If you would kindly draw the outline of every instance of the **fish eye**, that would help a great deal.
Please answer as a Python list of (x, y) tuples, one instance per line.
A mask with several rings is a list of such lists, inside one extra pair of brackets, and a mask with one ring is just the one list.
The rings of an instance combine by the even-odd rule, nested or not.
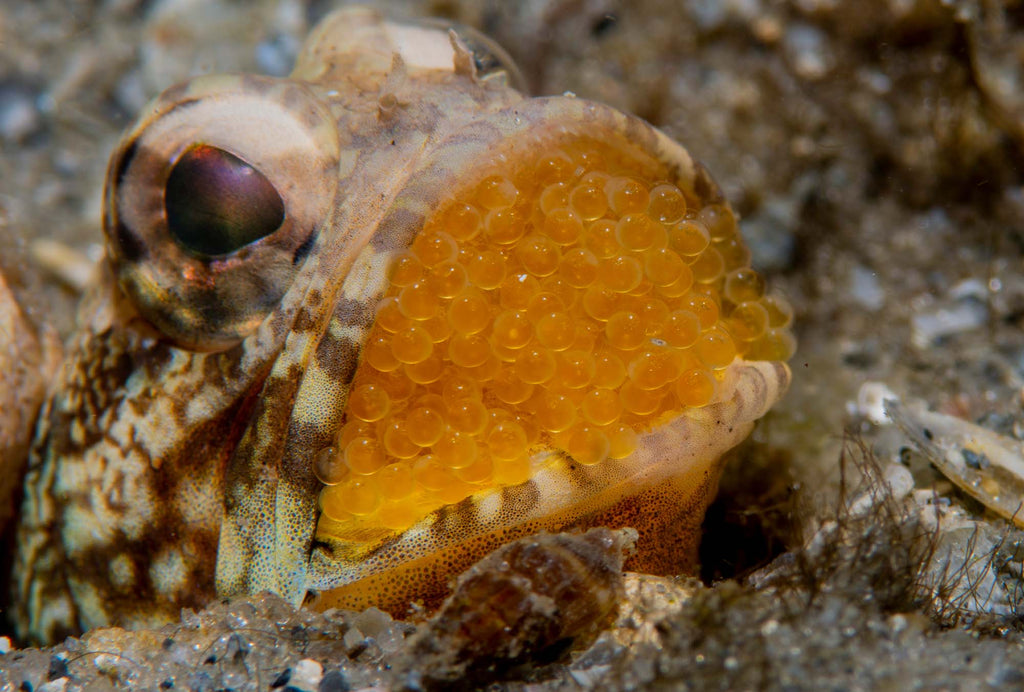
[(335, 197), (339, 146), (333, 119), (327, 106), (302, 84), (267, 77), (216, 75), (198, 78), (163, 92), (127, 135), (111, 160), (106, 184), (104, 218), (109, 258), (120, 285), (139, 313), (169, 340), (185, 348), (207, 351), (228, 349), (253, 332), (277, 308), (315, 244)]
[(285, 220), (285, 207), (280, 195), (264, 174), (244, 160), (225, 150), (205, 144), (197, 144), (186, 151), (173, 165), (165, 185), (164, 205), (169, 233), (185, 248), (200, 255), (213, 256), (226, 255), (269, 235), (278, 229)]

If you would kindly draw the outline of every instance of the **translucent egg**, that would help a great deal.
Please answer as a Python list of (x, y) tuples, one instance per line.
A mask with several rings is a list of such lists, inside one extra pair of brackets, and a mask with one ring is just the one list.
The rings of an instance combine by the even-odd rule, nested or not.
[(545, 218), (542, 229), (546, 236), (559, 245), (568, 245), (573, 243), (579, 238), (583, 231), (583, 222), (576, 212), (566, 207), (560, 207), (551, 211)]
[(608, 437), (610, 446), (609, 457), (613, 459), (621, 459), (627, 457), (635, 451), (638, 443), (638, 437), (635, 431), (631, 427), (624, 425), (613, 425), (605, 428), (605, 432)]
[(651, 249), (644, 254), (644, 270), (647, 277), (656, 286), (669, 286), (676, 282), (684, 273), (689, 271), (687, 266), (675, 251), (667, 248)]
[(516, 242), (525, 234), (526, 228), (525, 221), (515, 207), (503, 209), (488, 210), (484, 220), (484, 234), (490, 242), (500, 245), (508, 245)]
[(468, 279), (476, 286), (481, 289), (490, 290), (500, 286), (505, 277), (505, 260), (501, 254), (492, 250), (482, 250), (474, 255), (466, 266)]
[(390, 296), (382, 299), (378, 304), (376, 314), (376, 320), (375, 324), (380, 327), (385, 331), (393, 333), (405, 328), (411, 324), (410, 319), (405, 316), (400, 309), (397, 296)]
[(611, 351), (603, 351), (595, 354), (595, 371), (592, 382), (597, 387), (609, 389), (617, 389), (626, 378), (626, 369), (621, 359)]
[(390, 398), (387, 392), (381, 387), (375, 384), (363, 384), (353, 389), (349, 396), (347, 409), (350, 414), (364, 421), (373, 422), (384, 418), (390, 410)]
[(608, 458), (611, 450), (611, 446), (607, 435), (599, 429), (590, 427), (580, 427), (573, 432), (566, 451), (579, 463), (586, 466), (594, 465)]
[(551, 432), (560, 432), (569, 428), (576, 421), (576, 409), (572, 400), (563, 394), (555, 392), (546, 392), (540, 395), (535, 416), (535, 420), (542, 429)]
[(417, 363), (407, 363), (402, 366), (402, 370), (411, 381), (417, 384), (423, 385), (435, 382), (443, 375), (445, 365), (440, 352), (436, 349), (425, 359)]
[(694, 368), (682, 374), (676, 383), (676, 395), (683, 406), (699, 407), (707, 405), (713, 398), (716, 387), (716, 381), (711, 371), (701, 368)]
[(376, 474), (377, 487), (383, 499), (388, 500), (401, 500), (410, 496), (415, 490), (415, 480), (412, 467), (408, 464), (394, 463), (383, 468)]
[(450, 432), (443, 437), (431, 448), (439, 463), (450, 469), (460, 469), (470, 466), (476, 459), (479, 453), (478, 444), (472, 435), (456, 432)]
[(429, 447), (438, 441), (446, 430), (445, 418), (441, 410), (427, 406), (421, 406), (410, 411), (406, 417), (406, 427), (409, 439), (415, 444), (421, 447)]
[(643, 268), (639, 260), (631, 256), (621, 255), (602, 262), (600, 275), (605, 287), (619, 293), (626, 293), (636, 288), (643, 278)]
[(487, 339), (481, 334), (454, 334), (449, 341), (448, 355), (452, 362), (459, 366), (469, 368), (484, 364), (492, 354), (490, 345)]
[(368, 437), (358, 437), (348, 443), (343, 452), (344, 463), (353, 474), (362, 475), (371, 475), (387, 464), (385, 454), (381, 444), (376, 439)]
[(381, 372), (389, 372), (395, 370), (401, 366), (401, 362), (393, 355), (390, 345), (390, 337), (383, 332), (374, 332), (369, 338), (364, 346), (363, 357), (372, 367)]
[(656, 245), (665, 234), (663, 227), (645, 214), (639, 213), (633, 213), (621, 217), (616, 225), (616, 239), (621, 246), (631, 251), (643, 251)]
[(443, 231), (437, 231), (430, 233), (422, 233), (415, 238), (411, 247), (412, 252), (423, 265), (430, 267), (444, 262), (456, 260), (458, 250), (458, 245), (453, 237)]
[(512, 421), (498, 423), (487, 433), (487, 444), (490, 454), (495, 458), (501, 460), (512, 460), (517, 459), (527, 453), (529, 443), (525, 432), (520, 425)]
[(587, 248), (599, 259), (609, 259), (618, 255), (622, 249), (616, 237), (617, 223), (606, 219), (601, 219), (593, 222), (588, 228), (585, 242)]
[(341, 485), (335, 487), (336, 492), (337, 504), (350, 514), (358, 516), (363, 516), (371, 514), (380, 506), (380, 496), (374, 484), (367, 479), (357, 479), (353, 478)]
[(393, 286), (402, 287), (406, 286), (418, 280), (424, 276), (425, 270), (422, 264), (412, 252), (407, 251), (398, 254), (392, 262), (389, 278)]
[(508, 349), (520, 349), (529, 343), (533, 335), (533, 326), (524, 311), (514, 310), (506, 310), (496, 316), (493, 323), (492, 338), (496, 344)]
[(597, 277), (599, 265), (597, 256), (589, 250), (582, 248), (575, 248), (566, 252), (561, 258), (560, 272), (569, 286), (576, 288), (585, 288), (593, 284)]
[(718, 328), (714, 328), (702, 333), (694, 346), (694, 350), (704, 363), (715, 369), (724, 368), (732, 362), (738, 352), (731, 336), (726, 332)]
[(544, 188), (539, 198), (539, 207), (541, 212), (545, 215), (551, 214), (554, 210), (567, 207), (569, 200), (569, 195), (570, 189), (566, 182), (560, 181), (551, 184)]
[(606, 185), (606, 189), (609, 205), (619, 216), (633, 213), (645, 212), (649, 204), (649, 195), (648, 188), (640, 182), (631, 178), (617, 177), (609, 180)]
[(502, 209), (510, 207), (514, 204), (518, 196), (518, 191), (514, 183), (506, 177), (498, 175), (493, 175), (484, 179), (479, 185), (476, 192), (476, 201), (484, 209)]
[(604, 188), (604, 180), (594, 179), (583, 181), (571, 190), (569, 197), (569, 205), (578, 216), (585, 221), (597, 219), (604, 215), (608, 208), (608, 202)]
[(647, 213), (653, 218), (664, 224), (672, 224), (680, 220), (686, 212), (687, 207), (685, 198), (680, 190), (675, 185), (667, 184), (660, 184), (651, 189)]
[(679, 254), (687, 256), (697, 256), (710, 246), (710, 234), (704, 225), (696, 220), (683, 220), (673, 226), (669, 233), (669, 246)]
[(448, 309), (448, 320), (454, 331), (463, 335), (475, 334), (482, 331), (489, 325), (491, 318), (491, 302), (475, 289), (467, 289), (451, 300)]
[(736, 306), (732, 311), (729, 318), (730, 330), (740, 341), (753, 341), (762, 335), (768, 327), (769, 317), (768, 312), (762, 304), (755, 302), (744, 302)]
[(607, 321), (605, 329), (606, 337), (610, 345), (621, 350), (631, 350), (637, 348), (647, 340), (646, 329), (640, 317), (636, 313), (621, 311), (612, 315)]
[(482, 218), (480, 213), (474, 206), (464, 203), (453, 203), (443, 210), (438, 220), (439, 228), (457, 241), (468, 241), (476, 237), (482, 231)]
[(434, 343), (429, 333), (421, 326), (414, 324), (392, 335), (391, 340), (391, 347), (392, 353), (397, 360), (403, 363), (418, 363), (424, 361), (433, 353)]
[(535, 330), (537, 339), (541, 345), (553, 351), (563, 351), (571, 347), (575, 340), (575, 325), (572, 319), (565, 312), (551, 312), (540, 319), (536, 324)]
[(318, 480), (325, 485), (337, 485), (346, 479), (349, 475), (349, 470), (345, 462), (343, 453), (332, 446), (321, 450), (314, 456), (313, 469)]
[(581, 412), (583, 419), (592, 424), (602, 426), (610, 424), (617, 421), (622, 412), (622, 404), (616, 391), (609, 389), (593, 389), (586, 394), (581, 405)]
[(559, 248), (557, 243), (549, 237), (538, 234), (531, 234), (518, 243), (515, 252), (524, 269), (534, 276), (544, 277), (554, 273), (558, 268), (561, 257)]
[(405, 421), (393, 418), (384, 428), (383, 438), (384, 448), (387, 454), (398, 459), (409, 459), (418, 455), (422, 448), (413, 442), (409, 435)]
[(462, 263), (452, 262), (442, 262), (431, 269), (429, 285), (433, 286), (438, 296), (442, 298), (450, 298), (460, 293), (466, 286), (468, 282), (468, 274)]
[(484, 431), (488, 421), (487, 409), (480, 400), (464, 398), (448, 406), (447, 413), (447, 420), (450, 428), (458, 432), (476, 435)]
[(541, 346), (523, 348), (517, 358), (514, 365), (514, 372), (521, 381), (531, 384), (543, 384), (552, 378), (556, 372), (557, 362), (551, 351)]
[(708, 230), (712, 239), (717, 239), (726, 238), (737, 233), (737, 224), (734, 216), (728, 208), (720, 205), (707, 205), (698, 212), (697, 218)]
[(569, 389), (578, 389), (589, 386), (594, 378), (596, 370), (595, 358), (591, 353), (580, 350), (571, 350), (559, 354), (558, 359), (557, 377), (560, 385)]
[(440, 307), (440, 297), (436, 289), (426, 280), (418, 280), (404, 287), (398, 295), (398, 305), (402, 315), (412, 320), (425, 320), (435, 315)]
[(757, 272), (749, 268), (740, 268), (729, 273), (726, 277), (724, 288), (724, 295), (730, 301), (737, 304), (750, 301), (759, 301), (765, 294), (765, 281)]
[(570, 178), (576, 166), (569, 155), (562, 151), (557, 150), (542, 156), (535, 168), (535, 175), (542, 184), (549, 184), (564, 181)]

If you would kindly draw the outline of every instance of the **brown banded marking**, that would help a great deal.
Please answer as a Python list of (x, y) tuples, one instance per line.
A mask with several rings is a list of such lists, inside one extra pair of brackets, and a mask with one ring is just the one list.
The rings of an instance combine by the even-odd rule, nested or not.
[(480, 525), (492, 525), (499, 522), (504, 518), (510, 518), (522, 511), (530, 512), (539, 501), (541, 492), (534, 481), (530, 480), (517, 485), (501, 487), (499, 493), (486, 495), (482, 497), (469, 496), (474, 503), (478, 519), (476, 523)]
[[(186, 593), (165, 593), (155, 584), (168, 582), (166, 570), (149, 565), (151, 553), (187, 551), (200, 567), (203, 554), (211, 557), (216, 550), (215, 524), (206, 516), (216, 504), (203, 488), (215, 486), (216, 464), (194, 466), (194, 462), (212, 461), (201, 456), (183, 465), (182, 449), (161, 450), (165, 469), (153, 463), (155, 451), (148, 443), (152, 436), (142, 427), (127, 423), (124, 416), (110, 416), (115, 407), (103, 413), (117, 422), (105, 433), (101, 427), (84, 451), (66, 432), (81, 428), (83, 418), (62, 416), (78, 416), (74, 407), (48, 417), (53, 424), (38, 442), (49, 445), (50, 455), (63, 455), (59, 466), (52, 457), (39, 456), (43, 463), (34, 465), (33, 474), (44, 471), (31, 486), (42, 491), (26, 497), (26, 508), (34, 508), (23, 530), (42, 530), (24, 543), (18, 559), (26, 565), (21, 617), (31, 613), (39, 636), (78, 628), (81, 622), (110, 617), (110, 608), (117, 603), (121, 622), (140, 624), (161, 621), (186, 603), (200, 604), (213, 593), (195, 587)], [(75, 605), (55, 609), (50, 602), (64, 602), (42, 584), (59, 582), (64, 574)], [(124, 583), (127, 571), (121, 570), (121, 580), (111, 579), (108, 565), (120, 555), (132, 556), (131, 585)], [(169, 580), (201, 583), (202, 569), (191, 569)], [(51, 531), (64, 535), (61, 545), (48, 544), (35, 538)], [(210, 431), (184, 426), (197, 441), (209, 440)], [(231, 427), (215, 425), (217, 438), (222, 438)], [(230, 432), (224, 442), (231, 444)]]
[[(345, 401), (344, 389), (351, 381), (354, 376), (362, 343), (365, 339), (366, 326), (359, 325), (345, 326), (338, 319), (333, 319), (331, 326), (316, 348), (314, 364), (319, 373), (313, 377), (323, 383), (317, 391), (326, 390), (338, 394), (330, 400), (333, 405), (340, 405)], [(341, 391), (334, 392), (340, 385)]]

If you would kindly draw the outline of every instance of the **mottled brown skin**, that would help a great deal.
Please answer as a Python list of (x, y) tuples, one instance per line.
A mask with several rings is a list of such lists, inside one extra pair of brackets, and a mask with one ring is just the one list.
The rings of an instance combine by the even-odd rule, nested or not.
[[(465, 45), (437, 30), (409, 36), (367, 10), (347, 10), (327, 18), (311, 35), (290, 79), (226, 76), (202, 78), (164, 92), (127, 135), (111, 161), (106, 204), (107, 251), (102, 280), (83, 302), (79, 326), (51, 397), (44, 406), (32, 448), (18, 535), (14, 616), (21, 634), (41, 642), (97, 625), (143, 626), (165, 622), (216, 597), (271, 590), (296, 603), (320, 593), (314, 604), (403, 602), (434, 589), (488, 548), (527, 532), (593, 523), (634, 524), (641, 530), (641, 565), (676, 570), (692, 553), (702, 512), (715, 492), (720, 454), (740, 440), (784, 390), (790, 375), (784, 364), (735, 362), (725, 401), (648, 433), (634, 457), (595, 470), (577, 469), (566, 459), (549, 467), (547, 476), (442, 509), (402, 534), (355, 545), (318, 518), (313, 456), (332, 443), (376, 304), (385, 289), (388, 258), (408, 245), (434, 209), (460, 185), (473, 185), (497, 152), (524, 157), (560, 138), (589, 137), (618, 147), (704, 202), (721, 199), (718, 187), (684, 150), (645, 123), (604, 106), (568, 97), (525, 99), (499, 74), (479, 75)], [(173, 156), (196, 140), (226, 148), (256, 166), (279, 191), (288, 213), (280, 231), (222, 258), (196, 258), (169, 237), (160, 192)], [(662, 538), (673, 546), (669, 557), (653, 557)], [(447, 46), (447, 62), (424, 58)]]

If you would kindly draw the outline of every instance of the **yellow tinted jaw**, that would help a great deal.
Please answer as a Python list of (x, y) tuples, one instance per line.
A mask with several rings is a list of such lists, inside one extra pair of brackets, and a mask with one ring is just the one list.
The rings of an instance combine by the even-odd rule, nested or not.
[(492, 489), (524, 483), (560, 456), (539, 452), (562, 449), (574, 463), (589, 466), (633, 454), (639, 434), (717, 400), (727, 368), (735, 359), (785, 361), (796, 347), (788, 328), (792, 313), (783, 300), (765, 295), (763, 279), (749, 267), (749, 255), (728, 206), (705, 204), (666, 180), (664, 170), (644, 170), (598, 141), (573, 139), (516, 159), (503, 156), (437, 210), (406, 252), (397, 257), (349, 394), (344, 424), (333, 447), (316, 457), (316, 474), (323, 482), (319, 533), (369, 545), (406, 529), (436, 510)]

